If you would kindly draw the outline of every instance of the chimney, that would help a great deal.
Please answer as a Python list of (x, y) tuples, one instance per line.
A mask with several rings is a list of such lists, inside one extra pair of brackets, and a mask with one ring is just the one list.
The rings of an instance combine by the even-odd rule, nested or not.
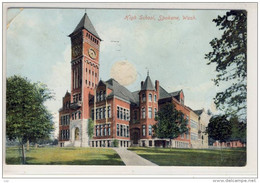
[(158, 93), (159, 91), (159, 81), (157, 79), (155, 82), (155, 88)]

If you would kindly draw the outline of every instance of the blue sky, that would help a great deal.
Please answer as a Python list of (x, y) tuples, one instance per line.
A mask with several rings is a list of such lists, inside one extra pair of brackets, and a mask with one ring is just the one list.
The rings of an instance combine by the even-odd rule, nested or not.
[[(215, 87), (212, 80), (216, 74), (214, 65), (207, 65), (207, 60), (204, 59), (206, 53), (212, 50), (209, 43), (214, 37), (220, 37), (222, 33), (218, 29), (212, 21), (216, 16), (225, 14), (226, 10), (129, 10), (123, 9), (119, 10), (105, 9), (87, 9), (87, 13), (100, 37), (102, 39), (100, 53), (100, 79), (106, 80), (115, 75), (110, 71), (117, 68), (121, 60), (130, 65), (132, 69), (122, 68), (117, 76), (120, 77), (135, 75), (131, 80), (127, 87), (131, 92), (140, 89), (140, 82), (146, 78), (148, 68), (152, 81), (159, 80), (161, 85), (169, 92), (183, 89), (185, 97), (185, 104), (195, 110), (200, 108), (215, 110), (212, 104), (213, 98), (219, 89)], [(40, 81), (48, 85), (48, 87), (54, 91), (56, 99), (45, 104), (54, 115), (56, 123), (58, 121), (58, 111), (62, 103), (62, 98), (67, 90), (70, 91), (70, 40), (68, 36), (74, 29), (86, 11), (82, 9), (9, 9), (7, 17), (9, 24), (7, 31), (7, 77), (16, 74), (27, 77), (33, 82)], [(170, 20), (158, 21), (159, 16), (164, 16), (179, 17), (179, 20)], [(139, 20), (139, 16), (145, 16), (154, 17), (154, 20)], [(136, 16), (138, 19), (130, 21), (124, 18), (129, 15)], [(192, 20), (183, 20), (183, 16), (196, 17)]]

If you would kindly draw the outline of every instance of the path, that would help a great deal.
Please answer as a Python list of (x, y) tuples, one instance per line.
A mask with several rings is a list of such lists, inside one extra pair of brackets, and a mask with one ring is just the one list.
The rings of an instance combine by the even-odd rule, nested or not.
[(118, 154), (122, 160), (125, 164), (127, 166), (159, 166), (143, 158), (135, 153), (135, 152), (127, 150), (126, 148), (113, 148)]

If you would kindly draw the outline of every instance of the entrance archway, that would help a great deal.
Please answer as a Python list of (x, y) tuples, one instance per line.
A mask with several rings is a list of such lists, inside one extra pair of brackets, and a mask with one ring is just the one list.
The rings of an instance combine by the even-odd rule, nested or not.
[(79, 140), (79, 129), (80, 128), (76, 127), (75, 132), (75, 140)]

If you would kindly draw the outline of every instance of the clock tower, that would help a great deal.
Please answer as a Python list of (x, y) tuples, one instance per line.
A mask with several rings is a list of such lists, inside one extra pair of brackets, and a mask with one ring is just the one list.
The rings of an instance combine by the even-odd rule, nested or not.
[[(92, 117), (90, 116), (89, 103), (89, 99), (94, 96), (94, 92), (99, 80), (99, 58), (100, 42), (101, 40), (90, 20), (86, 12), (74, 30), (69, 36), (71, 39), (71, 85), (70, 106), (72, 119), (71, 123), (71, 131), (73, 134), (73, 126), (77, 126), (81, 124), (79, 131), (79, 137), (81, 137), (81, 144), (78, 144), (78, 146), (87, 146), (88, 140), (86, 131), (88, 119)], [(75, 122), (74, 121), (75, 125), (73, 125), (73, 118)]]

